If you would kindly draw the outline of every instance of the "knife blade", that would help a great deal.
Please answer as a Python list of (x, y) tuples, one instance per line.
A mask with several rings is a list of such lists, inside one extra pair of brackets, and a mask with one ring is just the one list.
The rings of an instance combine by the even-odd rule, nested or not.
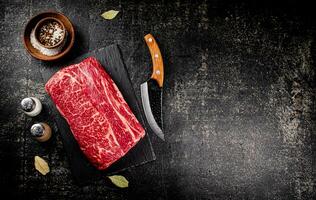
[(144, 110), (145, 116), (150, 127), (157, 136), (163, 140), (164, 140), (163, 126), (162, 109), (162, 96), (163, 92), (164, 70), (163, 61), (160, 50), (157, 43), (155, 39), (151, 34), (147, 34), (144, 38), (149, 49), (151, 56), (153, 64), (152, 70), (152, 74), (149, 80), (141, 84), (140, 88), (141, 90), (141, 95), (142, 105)]

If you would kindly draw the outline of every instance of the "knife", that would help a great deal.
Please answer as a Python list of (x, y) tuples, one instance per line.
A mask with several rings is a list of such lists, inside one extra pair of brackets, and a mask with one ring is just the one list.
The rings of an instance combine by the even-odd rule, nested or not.
[(145, 116), (149, 125), (155, 134), (164, 141), (163, 125), (162, 110), (162, 96), (163, 90), (164, 72), (163, 61), (160, 50), (156, 41), (151, 34), (147, 34), (144, 38), (149, 49), (151, 56), (153, 64), (152, 70), (152, 74), (149, 80), (141, 84), (140, 89), (141, 87), (141, 95), (142, 105), (144, 110)]

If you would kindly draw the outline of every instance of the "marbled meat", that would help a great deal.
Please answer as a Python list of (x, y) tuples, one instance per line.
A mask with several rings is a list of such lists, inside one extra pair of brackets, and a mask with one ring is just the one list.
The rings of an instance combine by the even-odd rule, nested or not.
[(69, 124), (71, 130), (81, 149), (92, 164), (101, 170), (105, 169), (124, 155), (145, 135), (145, 131), (134, 115), (117, 87), (111, 78), (97, 60), (93, 57), (89, 57), (80, 63), (69, 66), (60, 70), (52, 76), (45, 86), (46, 91), (48, 92), (59, 111)]

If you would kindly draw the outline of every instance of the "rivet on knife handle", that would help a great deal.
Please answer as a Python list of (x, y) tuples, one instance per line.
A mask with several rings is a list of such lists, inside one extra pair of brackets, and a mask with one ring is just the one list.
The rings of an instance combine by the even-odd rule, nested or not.
[(156, 80), (159, 86), (159, 87), (163, 87), (164, 75), (164, 70), (163, 61), (160, 50), (156, 41), (152, 35), (151, 34), (147, 34), (144, 38), (148, 47), (149, 48), (152, 59), (153, 65), (153, 72), (151, 78), (152, 79)]

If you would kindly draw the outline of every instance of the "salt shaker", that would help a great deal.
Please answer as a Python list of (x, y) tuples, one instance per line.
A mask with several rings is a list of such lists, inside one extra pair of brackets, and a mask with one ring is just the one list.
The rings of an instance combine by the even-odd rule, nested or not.
[(26, 97), (28, 98), (24, 98), (21, 102), (21, 105), (24, 112), (25, 113), (30, 116), (32, 117), (36, 116), (40, 113), (42, 109), (42, 105), (39, 99), (35, 97)]
[(50, 139), (51, 135), (52, 135), (52, 131), (50, 127), (47, 123), (41, 122), (42, 123), (37, 123), (32, 125), (31, 130), (30, 130), (33, 137), (40, 142), (44, 142)]

